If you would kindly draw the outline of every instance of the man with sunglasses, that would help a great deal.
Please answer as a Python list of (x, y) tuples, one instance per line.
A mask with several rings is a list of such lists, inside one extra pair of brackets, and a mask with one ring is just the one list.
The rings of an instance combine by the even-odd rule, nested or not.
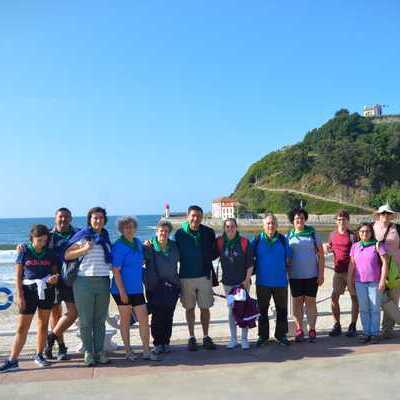
[[(350, 251), (355, 238), (349, 227), (350, 219), (349, 213), (345, 210), (340, 210), (336, 216), (336, 230), (330, 233), (328, 243), (326, 247), (328, 252), (333, 253), (334, 259), (334, 267), (333, 288), (331, 298), (331, 308), (334, 321), (334, 325), (332, 329), (328, 334), (333, 337), (342, 335), (342, 330), (340, 320), (340, 309), (339, 300), (341, 295), (345, 292), (347, 285), (347, 278), (350, 259)], [(351, 297), (352, 306), (351, 321), (346, 336), (351, 337), (357, 336), (356, 327), (359, 309), (356, 294), (348, 287)]]

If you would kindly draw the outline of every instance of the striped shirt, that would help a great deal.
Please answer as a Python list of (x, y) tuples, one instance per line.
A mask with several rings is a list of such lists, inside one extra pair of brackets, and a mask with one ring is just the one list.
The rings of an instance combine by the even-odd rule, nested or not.
[[(111, 264), (105, 263), (104, 251), (102, 246), (99, 244), (95, 244), (84, 257), (79, 267), (78, 276), (95, 277), (105, 276), (109, 276), (111, 268)], [(85, 242), (79, 240), (78, 244), (81, 245)]]

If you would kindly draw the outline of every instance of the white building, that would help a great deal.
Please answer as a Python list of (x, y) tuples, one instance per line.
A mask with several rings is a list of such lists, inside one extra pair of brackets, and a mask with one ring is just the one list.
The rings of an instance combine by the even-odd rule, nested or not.
[(236, 209), (239, 204), (235, 199), (228, 197), (222, 197), (217, 199), (213, 200), (212, 205), (212, 217), (215, 218), (224, 220), (228, 218), (234, 218), (236, 215)]
[(366, 117), (378, 117), (382, 116), (382, 105), (378, 104), (374, 104), (376, 105), (366, 106), (364, 106), (363, 109), (363, 116)]

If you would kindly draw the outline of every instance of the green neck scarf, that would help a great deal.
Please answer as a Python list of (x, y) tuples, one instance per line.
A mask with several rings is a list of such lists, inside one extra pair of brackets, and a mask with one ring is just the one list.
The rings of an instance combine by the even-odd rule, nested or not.
[(135, 238), (134, 238), (132, 242), (128, 240), (123, 236), (121, 235), (119, 239), (119, 240), (130, 248), (134, 251), (137, 251), (138, 249), (138, 247)]
[(185, 233), (191, 236), (194, 240), (196, 246), (198, 246), (200, 243), (200, 231), (194, 231), (190, 229), (189, 223), (190, 222), (186, 221), (182, 223), (182, 228)]
[(55, 230), (54, 229), (54, 234), (64, 239), (69, 239), (71, 235), (72, 231), (71, 227), (67, 232), (63, 232)]
[(28, 248), (34, 256), (36, 258), (40, 260), (44, 258), (46, 256), (47, 252), (47, 247), (46, 247), (42, 250), (39, 252), (35, 249), (32, 243), (33, 242), (29, 242), (27, 246)]
[(378, 241), (374, 239), (370, 239), (372, 240), (366, 241), (360, 240), (360, 245), (364, 248), (369, 247), (376, 244), (377, 242)]
[(264, 231), (260, 233), (260, 238), (265, 240), (267, 244), (272, 246), (278, 239), (278, 232), (276, 231), (271, 239)]
[(291, 229), (288, 233), (288, 238), (290, 239), (294, 237), (298, 238), (303, 237), (311, 237), (315, 235), (315, 230), (313, 227), (305, 225), (303, 230), (301, 231), (295, 231), (295, 229)]
[(223, 234), (224, 246), (225, 249), (226, 247), (229, 251), (233, 251), (232, 250), (236, 244), (240, 239), (240, 236), (238, 231), (233, 239), (229, 239), (226, 234), (226, 233)]
[(151, 243), (153, 247), (156, 252), (160, 252), (165, 255), (168, 256), (170, 248), (170, 243), (168, 239), (167, 244), (163, 249), (161, 246), (157, 238), (158, 237), (155, 237), (151, 239)]

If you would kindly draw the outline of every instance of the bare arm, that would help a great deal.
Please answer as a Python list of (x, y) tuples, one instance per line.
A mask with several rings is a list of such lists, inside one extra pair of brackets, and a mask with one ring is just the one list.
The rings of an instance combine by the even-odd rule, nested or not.
[(120, 297), (122, 302), (126, 304), (128, 304), (128, 298), (125, 287), (123, 283), (120, 271), (120, 269), (118, 268), (113, 267), (112, 270), (116, 285), (118, 288)]
[(383, 254), (385, 255), (380, 255), (380, 256), (382, 263), (381, 275), (379, 283), (379, 291), (383, 292), (385, 289), (385, 284), (388, 272), (388, 264), (389, 258), (387, 254)]
[(24, 309), (25, 307), (25, 301), (23, 293), (22, 283), (23, 271), (23, 265), (21, 264), (16, 264), (16, 290), (17, 304), (20, 311)]
[(318, 284), (320, 287), (323, 283), (324, 281), (324, 279), (325, 259), (323, 247), (322, 245), (318, 246), (318, 265), (319, 269), (318, 278)]
[(67, 261), (71, 261), (84, 256), (85, 255), (86, 255), (93, 246), (93, 242), (91, 241), (86, 241), (84, 244), (80, 245), (77, 244), (73, 245), (66, 250), (65, 254), (65, 258)]

